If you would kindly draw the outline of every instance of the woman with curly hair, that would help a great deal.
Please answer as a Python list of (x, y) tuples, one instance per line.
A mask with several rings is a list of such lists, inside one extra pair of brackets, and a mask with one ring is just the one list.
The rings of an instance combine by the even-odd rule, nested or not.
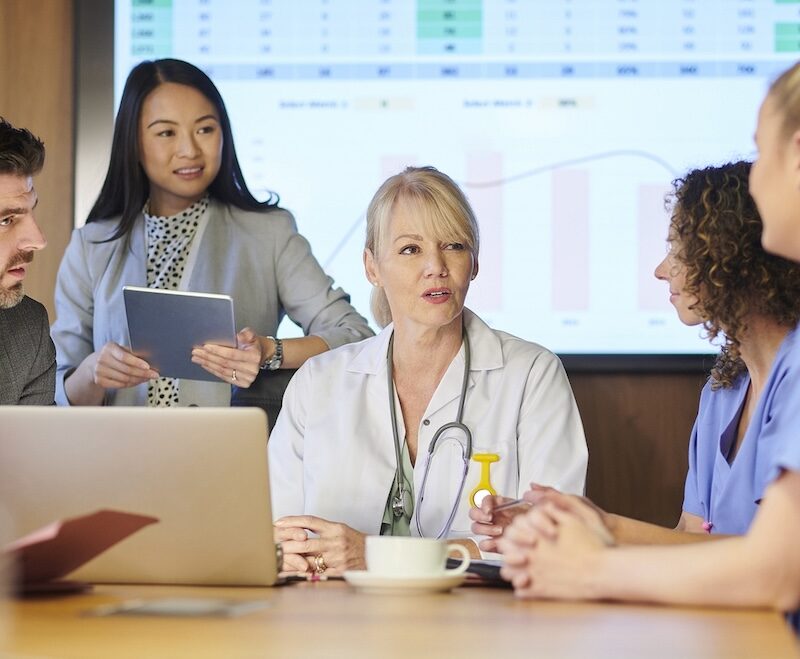
[(502, 537), (492, 538), (504, 555), (503, 576), (512, 582), (518, 596), (558, 599), (604, 599), (697, 605), (767, 607), (793, 613), (795, 627), (800, 599), (800, 563), (796, 550), (800, 536), (800, 487), (797, 464), (781, 457), (798, 449), (796, 407), (785, 404), (797, 395), (797, 328), (800, 304), (800, 267), (767, 254), (760, 245), (762, 223), (748, 194), (749, 164), (739, 163), (693, 171), (677, 182), (670, 231), (670, 252), (656, 270), (656, 276), (669, 283), (670, 298), (681, 320), (689, 325), (703, 323), (712, 337), (723, 336), (723, 348), (702, 396), (691, 443), (684, 509), (677, 529), (671, 530), (604, 513), (587, 500), (536, 486), (524, 496), (533, 506), (529, 511), (501, 521), (490, 518), (493, 501), (476, 517), (476, 527), (495, 528)]
[[(761, 449), (776, 441), (768, 428), (775, 413), (772, 403), (776, 392), (783, 384), (787, 356), (794, 342), (794, 328), (800, 318), (800, 266), (765, 252), (761, 245), (762, 222), (747, 187), (751, 164), (741, 162), (691, 171), (684, 179), (676, 181), (670, 233), (670, 252), (656, 270), (656, 277), (669, 283), (670, 299), (683, 323), (690, 325), (702, 323), (710, 340), (722, 338), (722, 348), (703, 392), (691, 439), (683, 511), (678, 529), (690, 532), (706, 531), (712, 534), (740, 535), (747, 532), (769, 480), (761, 467)], [(653, 541), (639, 521), (632, 524), (610, 515), (609, 524), (621, 541)]]
[[(800, 318), (800, 266), (766, 253), (760, 245), (762, 223), (748, 190), (749, 162), (740, 162), (694, 170), (674, 182), (668, 253), (656, 269), (655, 276), (669, 284), (670, 300), (683, 324), (703, 325), (710, 340), (722, 341), (722, 347), (700, 399), (699, 410), (690, 441), (689, 464), (682, 515), (674, 530), (605, 512), (593, 505), (615, 542), (633, 544), (696, 542), (717, 535), (745, 534), (756, 511), (763, 487), (752, 475), (770, 410), (764, 391), (780, 384), (780, 369), (772, 366), (791, 343), (785, 340)], [(473, 531), (490, 537), (481, 544), (483, 550), (495, 550), (498, 537), (520, 508), (492, 516), (493, 507), (507, 501), (497, 497), (486, 500), (481, 509), (472, 509)], [(534, 503), (555, 491), (535, 486), (527, 496)]]
[[(585, 500), (542, 489), (525, 496), (537, 504), (527, 513), (516, 517), (498, 542), (507, 559), (502, 574), (512, 582), (519, 596), (564, 599), (605, 599), (693, 605), (768, 607), (789, 613), (793, 626), (798, 629), (800, 598), (800, 447), (797, 414), (800, 391), (798, 360), (800, 352), (797, 324), (799, 267), (767, 254), (761, 247), (762, 224), (747, 194), (748, 165), (742, 163), (692, 172), (678, 184), (670, 234), (671, 251), (657, 270), (657, 277), (669, 282), (671, 299), (683, 322), (703, 321), (711, 336), (723, 335), (724, 347), (701, 398), (700, 410), (693, 434), (683, 514), (677, 533), (604, 514)], [(723, 534), (738, 534), (717, 541), (677, 546), (620, 546), (633, 540), (652, 545), (677, 540), (719, 537)]]

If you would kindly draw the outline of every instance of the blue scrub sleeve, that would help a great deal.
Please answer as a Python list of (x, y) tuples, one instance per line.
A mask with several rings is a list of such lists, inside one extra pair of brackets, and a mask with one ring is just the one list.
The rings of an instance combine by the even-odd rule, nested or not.
[(698, 426), (699, 414), (697, 420), (696, 418), (692, 431), (689, 445), (688, 458), (688, 468), (684, 490), (684, 497), (682, 511), (707, 519), (705, 507), (700, 499), (699, 495), (697, 465), (698, 461), (697, 451), (698, 449)]
[[(794, 363), (786, 369), (781, 380), (773, 389), (773, 394), (770, 401), (768, 418), (760, 440), (755, 482), (761, 485), (760, 491), (755, 491), (756, 500), (760, 501), (767, 487), (785, 470), (800, 471), (800, 423), (798, 423), (798, 413), (800, 409), (800, 354), (798, 355)], [(800, 352), (800, 347), (795, 349), (796, 354)]]

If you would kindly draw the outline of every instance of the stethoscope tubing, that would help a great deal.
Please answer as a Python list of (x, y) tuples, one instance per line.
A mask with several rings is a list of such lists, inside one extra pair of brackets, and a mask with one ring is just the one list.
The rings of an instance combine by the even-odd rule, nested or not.
[[(465, 326), (462, 331), (465, 355), (465, 365), (456, 420), (443, 425), (435, 433), (429, 444), (416, 513), (416, 527), (420, 536), (424, 536), (420, 519), (420, 512), (424, 499), (431, 460), (440, 437), (448, 430), (457, 429), (463, 432), (466, 438), (466, 446), (462, 445), (462, 454), (463, 468), (457, 497), (446, 522), (435, 538), (440, 539), (450, 532), (464, 488), (470, 460), (472, 455), (472, 438), (471, 431), (462, 421), (471, 364), (471, 353), (468, 335)], [(395, 488), (397, 493), (392, 501), (393, 514), (397, 516), (407, 514), (406, 503), (407, 493), (404, 486), (402, 472), (402, 456), (395, 407), (395, 394), (393, 378), (393, 346), (394, 334), (391, 334), (387, 355), (387, 383), (394, 444), (397, 465), (395, 475)]]
[[(463, 466), (459, 488), (455, 503), (451, 509), (448, 519), (435, 537), (439, 540), (448, 534), (452, 526), (464, 488), (468, 471), (472, 440), (470, 431), (465, 425), (459, 422), (451, 422), (441, 427), (431, 441), (431, 447), (438, 441), (440, 435), (447, 430), (455, 428), (461, 430), (466, 434), (468, 456), (462, 444), (462, 460)], [(420, 489), (419, 499), (415, 521), (417, 531), (420, 536), (424, 538), (424, 533), (421, 525), (420, 514), (424, 500), (430, 464), (433, 454), (432, 447), (426, 456), (426, 462), (423, 474), (423, 480)]]

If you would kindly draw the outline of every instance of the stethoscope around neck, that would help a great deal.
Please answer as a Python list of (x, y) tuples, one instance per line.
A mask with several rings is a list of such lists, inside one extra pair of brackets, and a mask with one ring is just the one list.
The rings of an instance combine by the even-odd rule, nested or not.
[[(466, 443), (459, 442), (462, 453), (462, 464), (463, 468), (458, 492), (446, 522), (435, 537), (438, 539), (446, 536), (449, 532), (459, 506), (463, 492), (472, 453), (472, 436), (468, 427), (462, 423), (464, 406), (471, 363), (470, 345), (465, 327), (463, 334), (465, 364), (456, 420), (443, 425), (433, 434), (426, 456), (422, 482), (420, 487), (416, 515), (416, 528), (419, 535), (425, 536), (421, 525), (421, 512), (424, 501), (431, 460), (440, 438), (445, 432), (455, 429), (463, 433), (466, 439)], [(397, 423), (395, 404), (395, 392), (393, 380), (393, 346), (394, 334), (390, 337), (387, 358), (387, 379), (391, 419), (397, 465), (395, 476), (395, 492), (391, 502), (392, 511), (395, 518), (413, 515), (413, 496), (405, 485), (402, 471), (402, 452)]]

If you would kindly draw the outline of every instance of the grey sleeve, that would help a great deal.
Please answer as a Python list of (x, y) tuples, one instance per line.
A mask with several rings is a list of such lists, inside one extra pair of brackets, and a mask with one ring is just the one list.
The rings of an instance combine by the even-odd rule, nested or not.
[(25, 385), (18, 404), (31, 405), (54, 405), (54, 394), (56, 367), (56, 360), (54, 344), (50, 336), (49, 325), (46, 312), (42, 306), (42, 312), (39, 316), (39, 326), (36, 333), (40, 338), (39, 345), (32, 363), (30, 373), (31, 377)]
[(87, 357), (94, 351), (93, 334), (94, 316), (94, 302), (87, 256), (85, 252), (84, 239), (79, 229), (75, 229), (58, 270), (55, 293), (56, 320), (52, 327), (52, 336), (55, 344), (57, 361), (56, 378), (56, 404), (61, 405), (70, 405), (64, 390), (64, 379)]
[(293, 218), (286, 212), (287, 222), (282, 228), (280, 239), (276, 243), (276, 265), (278, 293), (282, 305), (291, 319), (302, 327), (307, 335), (319, 336), (332, 348), (373, 336), (366, 319), (351, 306), (349, 296), (340, 288), (333, 288), (333, 280), (327, 276), (313, 255), (308, 241), (298, 233)]

